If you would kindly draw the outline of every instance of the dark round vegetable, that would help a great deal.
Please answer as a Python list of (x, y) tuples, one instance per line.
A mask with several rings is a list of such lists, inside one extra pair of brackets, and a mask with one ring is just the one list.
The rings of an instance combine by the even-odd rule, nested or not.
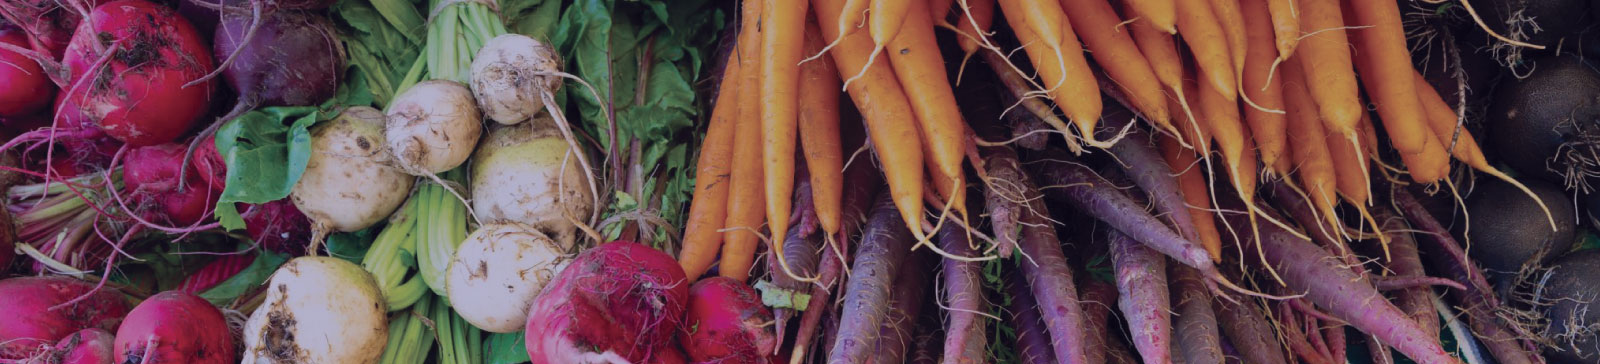
[(1600, 136), (1600, 82), (1600, 74), (1573, 57), (1556, 57), (1539, 61), (1536, 69), (1525, 79), (1508, 78), (1499, 88), (1488, 116), (1487, 143), (1498, 158), (1518, 172), (1550, 181), (1564, 181), (1568, 187), (1586, 183), (1585, 176), (1600, 173)]
[(1537, 303), (1544, 305), (1543, 313), (1547, 321), (1541, 335), (1555, 343), (1555, 347), (1546, 347), (1545, 357), (1553, 364), (1593, 363), (1600, 360), (1600, 343), (1595, 332), (1600, 322), (1600, 307), (1590, 307), (1600, 295), (1600, 267), (1600, 250), (1591, 249), (1566, 255), (1552, 262), (1548, 275), (1543, 276), (1535, 290)]
[(1463, 242), (1469, 245), (1468, 253), (1494, 278), (1507, 277), (1521, 270), (1525, 264), (1537, 265), (1570, 249), (1576, 234), (1576, 216), (1571, 201), (1558, 186), (1542, 181), (1527, 179), (1521, 181), (1545, 202), (1554, 218), (1558, 230), (1552, 231), (1549, 220), (1534, 200), (1508, 183), (1499, 180), (1480, 178), (1480, 182), (1467, 201), (1467, 218), (1471, 225), (1462, 237), (1462, 231), (1469, 224), (1456, 223), (1455, 234), (1464, 238)]
[(240, 96), (241, 100), (259, 106), (299, 106), (316, 105), (333, 96), (345, 67), (345, 52), (333, 29), (333, 25), (325, 17), (298, 11), (279, 11), (267, 15), (253, 39), (246, 40), (245, 35), (251, 25), (252, 19), (244, 15), (225, 17), (215, 32), (213, 50), (221, 58), (239, 51), (237, 58), (222, 72), (229, 84)]

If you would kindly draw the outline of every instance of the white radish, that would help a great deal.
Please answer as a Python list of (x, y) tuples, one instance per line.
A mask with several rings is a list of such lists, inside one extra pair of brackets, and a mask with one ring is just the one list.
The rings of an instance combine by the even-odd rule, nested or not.
[(339, 258), (327, 257), (302, 257), (291, 260), (276, 270), (268, 284), (264, 301), (250, 316), (244, 327), (244, 363), (376, 363), (382, 356), (388, 337), (387, 312), (383, 298), (373, 277), (359, 266)]
[(467, 87), (457, 82), (444, 80), (430, 80), (416, 84), (394, 99), (386, 112), (385, 136), (396, 163), (408, 173), (420, 176), (434, 175), (454, 168), (460, 165), (470, 156), (482, 133), (482, 120), (471, 92)]
[(358, 231), (383, 220), (404, 202), (414, 183), (414, 178), (389, 165), (391, 157), (386, 147), (382, 113), (370, 107), (354, 107), (344, 110), (336, 119), (314, 126), (311, 130), (311, 154), (302, 177), (293, 188), (290, 196), (295, 205), (311, 219), (318, 241), (328, 233)]
[(552, 124), (556, 122), (545, 113), (528, 122), (494, 127), (479, 146), (471, 166), (471, 197), (473, 210), (480, 221), (487, 223), (500, 222), (515, 222), (527, 224), (560, 242), (562, 247), (570, 247), (578, 236), (576, 223), (588, 218), (595, 208), (588, 178), (580, 166), (578, 155)]
[(472, 77), (471, 86), (479, 108), (491, 119), (503, 124), (515, 124), (531, 118), (544, 108), (540, 95), (555, 93), (561, 86), (563, 80), (552, 74), (560, 70), (561, 61), (555, 50), (547, 44), (526, 36), (517, 34), (505, 34), (492, 39), (479, 50), (471, 66)]
[(563, 252), (571, 246), (558, 246), (556, 241), (528, 225), (516, 223), (491, 223), (483, 226), (473, 233), (458, 247), (447, 274), (447, 292), (454, 309), (464, 319), (482, 330), (504, 333), (521, 331), (525, 325), (531, 304), (546, 284), (570, 261), (570, 257)]

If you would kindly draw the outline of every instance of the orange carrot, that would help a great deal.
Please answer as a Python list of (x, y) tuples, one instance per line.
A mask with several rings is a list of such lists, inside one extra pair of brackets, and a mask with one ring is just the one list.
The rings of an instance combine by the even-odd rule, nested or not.
[(1465, 164), (1486, 174), (1502, 180), (1516, 187), (1538, 203), (1550, 221), (1552, 229), (1556, 229), (1555, 221), (1545, 202), (1523, 184), (1489, 164), (1477, 142), (1469, 132), (1461, 130), (1457, 134), (1457, 115), (1419, 72), (1413, 71), (1421, 102), (1426, 110), (1429, 125), (1435, 134), (1446, 147), (1453, 142), (1452, 154)]
[[(1368, 204), (1369, 192), (1369, 172), (1367, 168), (1367, 160), (1358, 144), (1354, 144), (1344, 137), (1328, 131), (1324, 140), (1334, 167), (1336, 181), (1336, 192), (1358, 208), (1362, 208)], [(1361, 118), (1370, 119), (1367, 113), (1363, 112)]]
[(840, 17), (819, 20), (822, 26), (832, 25), (835, 30), (833, 40), (822, 49), (805, 60), (809, 62), (824, 55), (829, 50), (836, 46), (843, 36), (852, 34), (864, 26), (868, 7), (871, 0), (846, 0)]
[(1363, 58), (1364, 65), (1373, 66), (1360, 69), (1361, 80), (1371, 100), (1375, 105), (1394, 148), (1404, 154), (1419, 153), (1427, 135), (1419, 131), (1427, 130), (1427, 120), (1416, 95), (1419, 89), (1415, 84), (1413, 76), (1414, 70), (1398, 8), (1394, 3), (1375, 0), (1349, 0), (1347, 8), (1354, 12), (1346, 16), (1352, 26), (1371, 26), (1354, 32), (1360, 33), (1355, 55)]
[[(908, 16), (910, 5), (914, 2), (924, 2), (928, 0), (872, 0), (869, 6), (868, 17), (868, 28), (871, 39), (874, 43), (874, 47), (868, 58), (868, 64), (875, 60), (880, 53), (897, 34)], [(843, 80), (846, 87), (866, 72), (864, 68), (854, 76)]]
[(765, 216), (762, 159), (751, 157), (762, 154), (762, 128), (760, 95), (758, 91), (761, 47), (760, 17), (763, 0), (744, 0), (741, 12), (741, 31), (737, 45), (741, 70), (751, 70), (741, 73), (739, 103), (739, 118), (735, 120), (734, 150), (730, 180), (727, 221), (719, 270), (721, 276), (733, 278), (742, 282), (747, 279), (754, 260), (759, 238), (758, 233)]
[(1235, 68), (1236, 76), (1242, 73), (1245, 66), (1245, 57), (1248, 43), (1244, 22), (1244, 16), (1238, 0), (1209, 0), (1213, 13), (1217, 17), (1216, 21), (1223, 30), (1231, 59)]
[[(768, 223), (772, 232), (770, 246), (776, 249), (783, 246), (791, 213), (794, 176), (800, 61), (803, 56), (805, 22), (809, 1), (775, 0), (763, 0), (761, 24), (760, 86), (759, 90), (763, 141), (762, 152), (765, 199)], [(779, 264), (785, 274), (795, 277), (785, 259), (786, 253), (777, 255)]]
[(705, 273), (710, 267), (721, 247), (723, 234), (719, 231), (723, 228), (727, 214), (729, 167), (732, 162), (736, 118), (739, 107), (741, 71), (736, 53), (731, 51), (719, 86), (716, 100), (696, 166), (695, 192), (685, 224), (684, 243), (679, 255), (680, 264), (688, 275), (694, 279)]
[(1173, 2), (1185, 0), (1126, 0), (1122, 2), (1133, 11), (1129, 17), (1137, 17), (1156, 29), (1172, 34), (1177, 32), (1176, 25), (1177, 11)]
[[(927, 234), (920, 229), (923, 211), (922, 196), (924, 192), (921, 143), (915, 122), (906, 117), (912, 114), (910, 103), (886, 60), (879, 59), (868, 62), (874, 46), (869, 36), (858, 34), (844, 36), (830, 53), (843, 78), (857, 69), (863, 70), (861, 82), (847, 85), (848, 92), (861, 112), (874, 150), (882, 166), (892, 199), (912, 232), (920, 242), (927, 242)], [(813, 8), (818, 19), (837, 19), (841, 14), (845, 0), (813, 0)], [(823, 27), (824, 37), (839, 37), (837, 31)]]
[(1262, 164), (1275, 172), (1282, 173), (1287, 171), (1277, 169), (1278, 159), (1283, 152), (1286, 138), (1286, 116), (1282, 111), (1274, 112), (1261, 109), (1280, 110), (1284, 108), (1281, 80), (1276, 69), (1276, 53), (1272, 47), (1273, 35), (1267, 5), (1268, 0), (1244, 0), (1241, 8), (1244, 18), (1244, 26), (1249, 44), (1244, 56), (1246, 62), (1240, 92), (1260, 107), (1244, 107), (1245, 120), (1249, 124), (1255, 144), (1259, 151)]
[[(801, 144), (810, 178), (813, 204), (821, 227), (831, 236), (840, 230), (843, 183), (843, 154), (840, 137), (840, 79), (831, 59), (827, 57), (801, 65), (799, 96), (801, 107), (799, 113), (799, 131)], [(816, 23), (808, 23), (805, 38), (805, 46), (808, 52), (817, 52), (823, 47), (820, 31)]]
[(1210, 88), (1199, 88), (1199, 109), (1205, 119), (1217, 150), (1222, 154), (1224, 165), (1237, 193), (1244, 200), (1253, 200), (1255, 193), (1257, 170), (1255, 151), (1249, 134), (1240, 119), (1239, 104), (1235, 101), (1226, 100), (1220, 93)]
[[(1414, 124), (1395, 121), (1382, 112), (1385, 108), (1381, 103), (1378, 108), (1391, 143), (1399, 153), (1401, 158), (1413, 180), (1422, 183), (1436, 182), (1448, 175), (1450, 154), (1444, 148), (1439, 137), (1430, 128), (1425, 117)], [(1381, 60), (1367, 52), (1363, 52), (1364, 56), (1356, 57), (1353, 60), (1364, 81), (1377, 81), (1370, 70), (1385, 68), (1380, 65)], [(1407, 60), (1401, 67), (1408, 71), (1406, 77), (1412, 80), (1412, 94), (1406, 96), (1418, 109), (1406, 113), (1423, 113), (1414, 80), (1415, 71)], [(1356, 49), (1369, 49), (1367, 36), (1374, 34), (1359, 31), (1350, 33), (1349, 41)], [(1420, 143), (1413, 152), (1399, 149), (1397, 135), (1420, 135), (1421, 138), (1402, 136), (1398, 138), (1418, 139)], [(1369, 95), (1377, 95), (1380, 83), (1370, 82), (1362, 82)], [(1391, 111), (1395, 103), (1387, 102)]]
[[(1169, 122), (1169, 133), (1183, 135), (1178, 130), (1195, 118), (1191, 109), (1188, 105), (1187, 95), (1184, 90), (1182, 77), (1184, 72), (1181, 58), (1178, 53), (1176, 44), (1171, 35), (1155, 28), (1146, 22), (1134, 22), (1127, 25), (1134, 42), (1150, 66), (1154, 74), (1161, 84), (1176, 97), (1176, 102), (1168, 102), (1169, 119), (1176, 119), (1178, 122)], [(1180, 144), (1193, 142), (1179, 139)], [(1123, 12), (1129, 12), (1125, 1)]]
[(1003, 13), (1035, 66), (1051, 98), (1065, 113), (1079, 129), (1081, 135), (1088, 144), (1098, 146), (1106, 144), (1095, 140), (1093, 130), (1103, 109), (1097, 82), (1081, 52), (1082, 47), (1059, 3), (1052, 1), (997, 0)]
[[(1325, 139), (1326, 133), (1315, 103), (1307, 88), (1308, 82), (1303, 73), (1303, 68), (1297, 60), (1292, 59), (1283, 63), (1283, 87), (1286, 106), (1290, 155), (1294, 162), (1294, 172), (1312, 203), (1322, 215), (1329, 228), (1342, 226), (1332, 208), (1337, 204), (1335, 168)], [(1334, 229), (1322, 229), (1326, 231), (1337, 231)], [(1296, 58), (1306, 56), (1300, 53)]]
[[(1212, 137), (1209, 124), (1209, 119), (1200, 115), (1193, 115), (1186, 125), (1180, 125), (1180, 136), (1191, 144), (1202, 159), (1206, 159), (1212, 149)], [(1184, 78), (1182, 81), (1181, 94), (1198, 94), (1200, 88), (1192, 78)], [(1176, 105), (1180, 100), (1169, 98), (1169, 107), (1181, 107), (1181, 105)]]
[(1267, 4), (1270, 14), (1276, 41), (1276, 47), (1279, 60), (1287, 60), (1293, 53), (1301, 38), (1298, 0), (1268, 0)]
[(1113, 81), (1121, 87), (1144, 118), (1165, 129), (1170, 129), (1170, 118), (1160, 83), (1151, 66), (1127, 32), (1121, 28), (1121, 19), (1109, 3), (1104, 0), (1059, 0), (1072, 26), (1089, 50), (1091, 55)]
[(960, 0), (966, 10), (956, 22), (956, 26), (960, 34), (957, 39), (960, 47), (964, 51), (963, 63), (979, 50), (984, 41), (979, 40), (987, 36), (986, 34), (992, 25), (995, 5), (994, 0)]
[(1235, 102), (1237, 88), (1234, 68), (1231, 59), (1227, 36), (1208, 2), (1199, 0), (1177, 1), (1177, 27), (1191, 51), (1200, 70), (1210, 87), (1216, 91), (1227, 100)]
[(1300, 42), (1297, 50), (1308, 88), (1319, 109), (1320, 117), (1329, 130), (1339, 135), (1352, 135), (1357, 124), (1362, 110), (1350, 48), (1350, 41), (1346, 34), (1338, 0), (1301, 0), (1301, 31), (1306, 34)]
[(923, 1), (914, 1), (897, 36), (888, 43), (890, 60), (893, 70), (904, 89), (914, 112), (915, 119), (920, 122), (925, 158), (932, 161), (932, 178), (940, 196), (945, 200), (952, 201), (951, 209), (965, 216), (964, 181), (962, 167), (964, 152), (964, 122), (946, 74), (943, 59), (933, 32), (933, 25), (927, 17), (917, 15), (930, 11)]
[(1177, 180), (1183, 197), (1187, 204), (1196, 231), (1200, 238), (1200, 242), (1215, 262), (1221, 259), (1221, 237), (1214, 218), (1210, 210), (1210, 200), (1205, 182), (1193, 151), (1180, 145), (1177, 140), (1169, 136), (1160, 136), (1158, 143), (1165, 160), (1177, 175)]

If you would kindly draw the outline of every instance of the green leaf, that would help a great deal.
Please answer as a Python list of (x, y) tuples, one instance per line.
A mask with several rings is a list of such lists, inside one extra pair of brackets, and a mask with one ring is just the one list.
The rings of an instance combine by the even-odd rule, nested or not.
[(753, 287), (761, 292), (761, 298), (764, 305), (775, 308), (786, 308), (803, 312), (808, 305), (811, 295), (779, 287), (767, 281), (758, 281)]
[(484, 346), (485, 352), (486, 364), (509, 364), (522, 363), (531, 361), (525, 345), (525, 334), (521, 332), (513, 333), (497, 333), (489, 335), (488, 339)]
[(217, 203), (216, 215), (226, 230), (244, 229), (244, 224), (235, 207), (235, 203), (265, 203), (286, 197), (302, 175), (310, 156), (310, 141), (309, 126), (318, 120), (319, 113), (316, 107), (271, 107), (249, 112), (229, 122), (219, 129), (216, 136), (216, 146), (227, 166), (226, 186)]
[(286, 255), (262, 248), (260, 253), (252, 263), (242, 271), (198, 295), (216, 305), (224, 305), (252, 289), (261, 285), (267, 281), (280, 265), (289, 260)]
[(377, 234), (381, 230), (381, 226), (375, 226), (352, 233), (341, 233), (330, 235), (326, 242), (326, 249), (331, 256), (346, 260), (359, 265), (366, 254)]

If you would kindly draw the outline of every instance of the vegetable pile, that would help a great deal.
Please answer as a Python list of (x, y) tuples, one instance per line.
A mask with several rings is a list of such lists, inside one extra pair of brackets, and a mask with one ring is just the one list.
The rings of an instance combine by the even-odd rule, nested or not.
[(1600, 358), (1600, 310), (1591, 310), (1600, 273), (1600, 67), (1592, 62), (1600, 5), (1588, 1), (1340, 0), (17, 0), (0, 9), (0, 313), (0, 362), (49, 363), (1188, 363), (1588, 363)]

